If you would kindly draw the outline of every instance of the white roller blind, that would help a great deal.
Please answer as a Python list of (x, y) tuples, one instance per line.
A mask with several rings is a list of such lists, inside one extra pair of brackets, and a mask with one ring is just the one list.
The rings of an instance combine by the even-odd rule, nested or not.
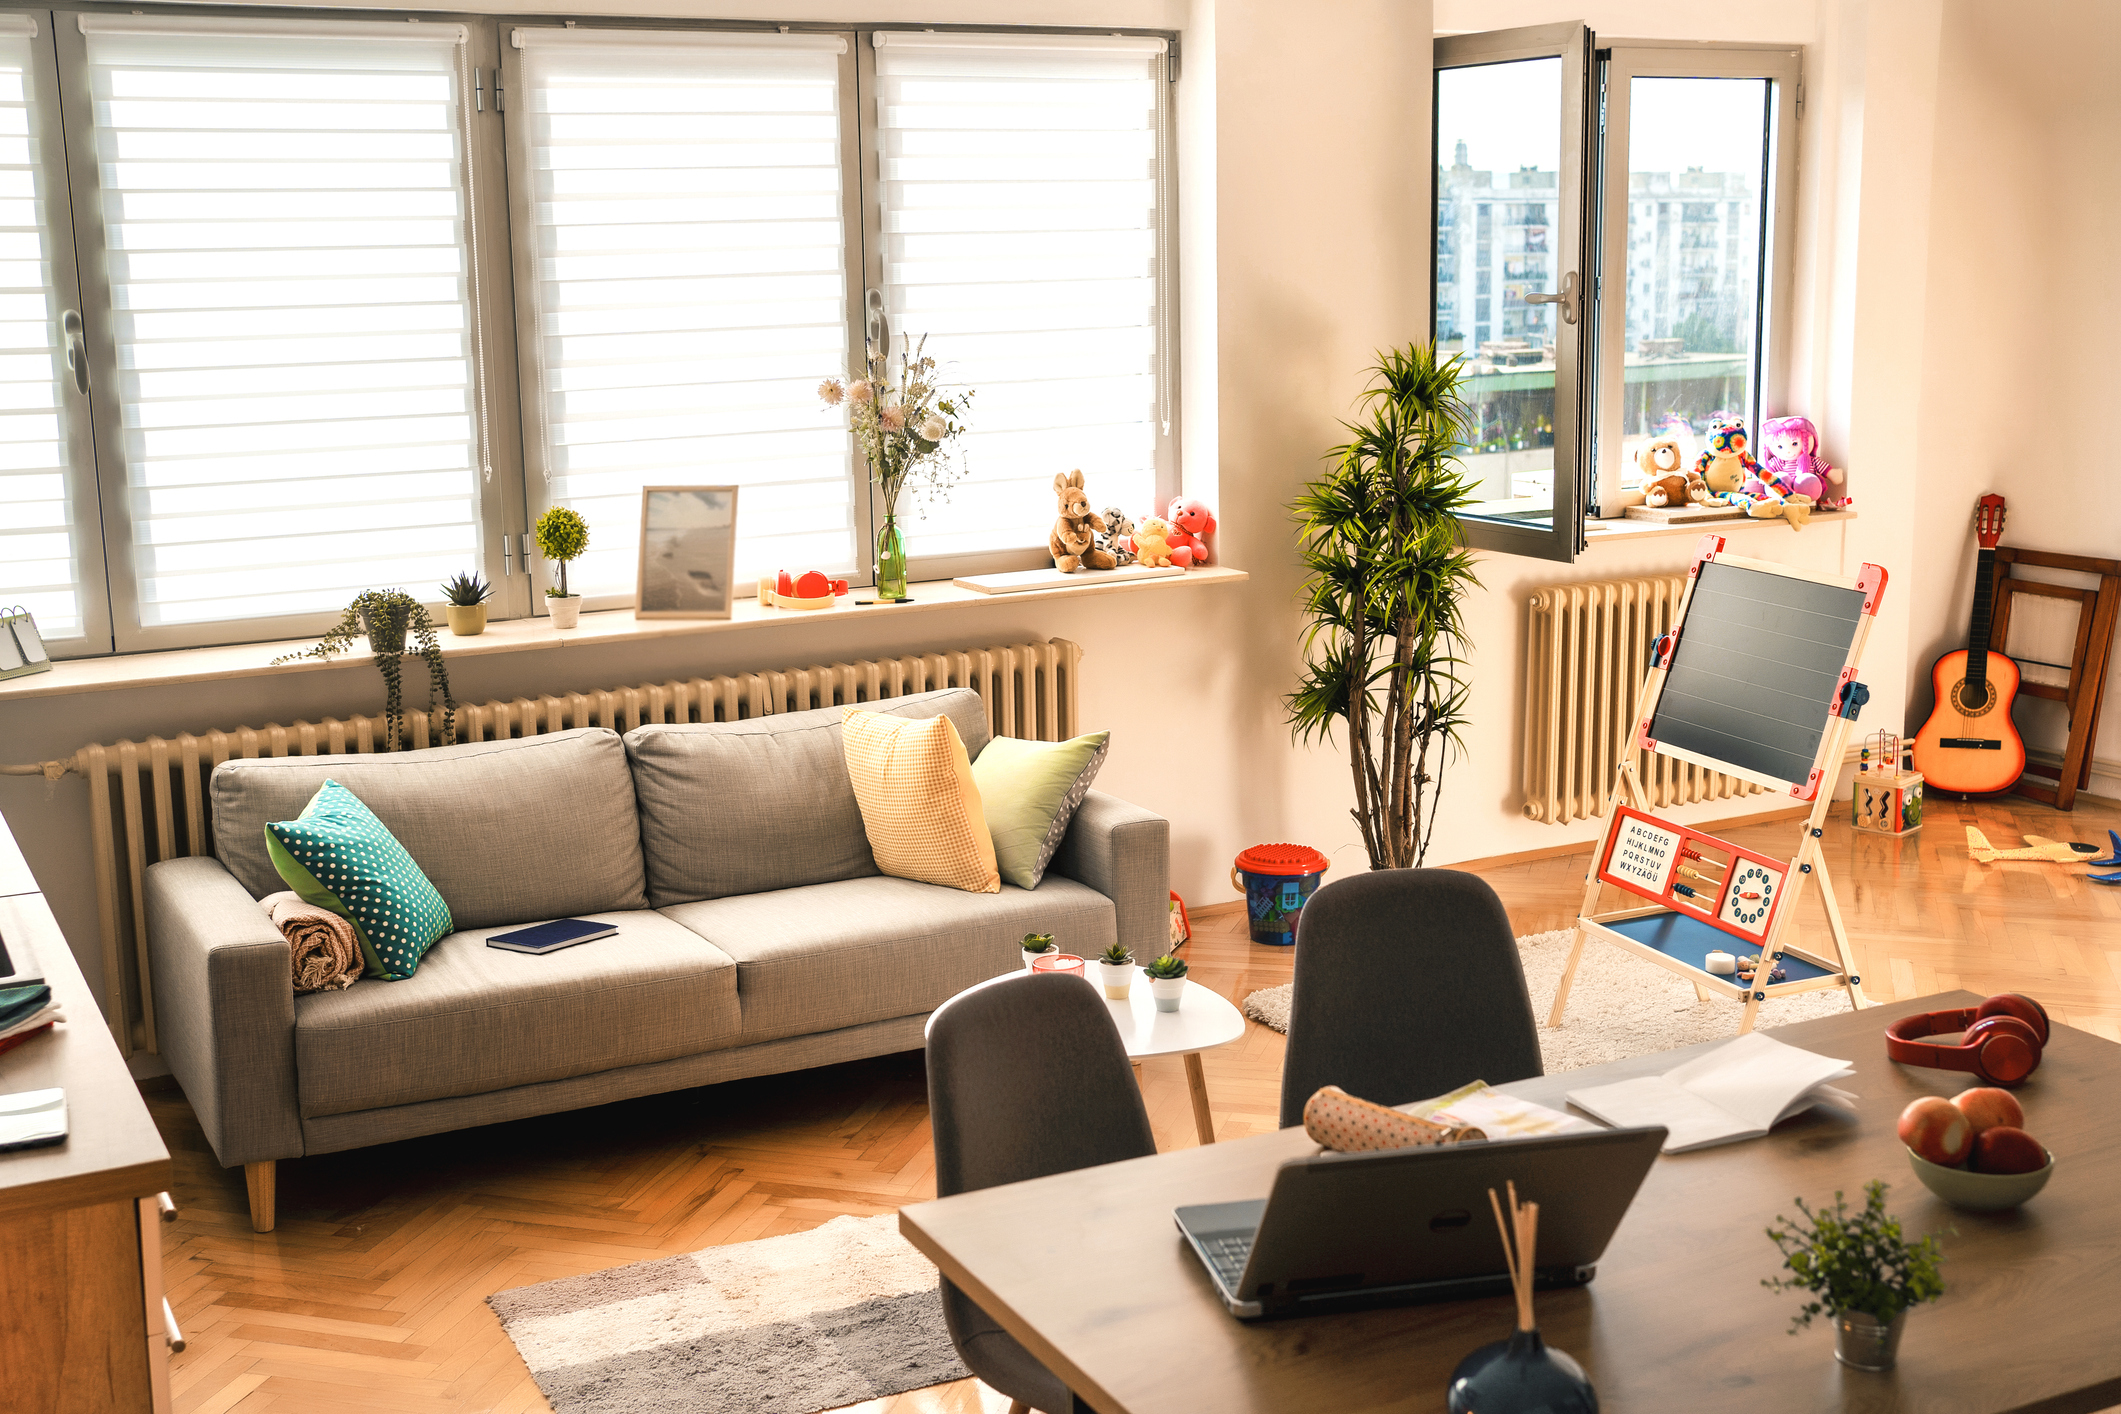
[[(20, 603), (32, 610), (43, 638), (55, 642), (82, 637), (82, 535), (95, 536), (93, 484), (74, 485), (76, 478), (92, 478), (93, 468), (69, 466), (60, 379), (66, 372), (59, 326), (62, 303), (53, 287), (51, 236), (42, 219), (52, 177), (38, 162), (37, 132), (47, 115), (34, 111), (29, 82), (35, 26), (26, 20), (0, 16), (0, 193), (0, 606)], [(86, 526), (72, 510), (81, 501), (90, 509)]]
[(928, 337), (945, 382), (977, 389), (966, 450), (972, 476), (946, 502), (906, 522), (913, 554), (940, 554), (1044, 545), (1054, 515), (1053, 474), (1082, 469), (1094, 506), (1118, 505), (1138, 516), (1154, 501), (1157, 428), (1157, 159), (1163, 40), (1085, 36), (888, 33), (876, 35), (885, 294), (894, 332)]
[(462, 26), (84, 16), (100, 175), (140, 625), (149, 627), (335, 610), (363, 588), (401, 586), (426, 599), (450, 572), (476, 568), (478, 487), (458, 70)]
[(515, 234), (529, 245), (536, 354), (525, 387), (551, 501), (580, 509), (592, 527), (591, 551), (570, 570), (570, 584), (593, 596), (633, 594), (643, 484), (739, 484), (737, 582), (780, 568), (851, 572), (858, 563), (846, 418), (817, 401), (818, 382), (848, 369), (840, 98), (841, 40), (833, 36), (520, 29), (511, 33), (523, 59), (510, 111), (526, 114), (530, 229)]

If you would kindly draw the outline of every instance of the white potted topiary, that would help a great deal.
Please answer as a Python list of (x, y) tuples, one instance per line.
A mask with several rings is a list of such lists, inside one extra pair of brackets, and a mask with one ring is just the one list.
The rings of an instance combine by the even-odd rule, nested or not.
[(1098, 960), (1098, 968), (1105, 995), (1109, 1000), (1126, 1000), (1130, 995), (1133, 978), (1137, 969), (1130, 952), (1123, 944), (1115, 942), (1102, 953)]
[(1052, 934), (1032, 933), (1025, 935), (1022, 943), (1023, 965), (1027, 971), (1032, 970), (1037, 957), (1058, 954), (1058, 948)]
[(545, 590), (549, 615), (556, 630), (574, 629), (578, 624), (582, 596), (568, 592), (567, 564), (585, 552), (589, 539), (589, 529), (583, 517), (570, 507), (554, 506), (543, 513), (535, 524), (533, 533), (541, 554), (559, 565), (559, 581)]
[(1178, 1012), (1185, 987), (1188, 965), (1184, 960), (1168, 953), (1155, 959), (1144, 968), (1158, 1012)]

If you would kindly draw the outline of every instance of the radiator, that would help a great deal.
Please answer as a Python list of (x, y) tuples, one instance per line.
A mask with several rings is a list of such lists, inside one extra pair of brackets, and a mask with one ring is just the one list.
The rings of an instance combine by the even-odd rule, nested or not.
[[(358, 715), (87, 745), (69, 758), (0, 770), (56, 778), (71, 770), (87, 780), (107, 1022), (122, 1052), (158, 1050), (143, 901), (145, 869), (159, 860), (214, 852), (206, 777), (226, 759), (366, 753), (388, 749), (382, 715)], [(1055, 742), (1077, 734), (1079, 645), (1057, 638), (1043, 644), (1019, 644), (460, 705), (456, 713), (460, 743), (524, 737), (591, 725), (623, 732), (643, 724), (726, 721), (885, 699), (948, 687), (970, 687), (983, 698), (994, 734)], [(416, 748), (439, 744), (444, 728), (439, 708), (433, 714), (407, 710), (400, 744)]]
[[(1651, 666), (1652, 642), (1669, 629), (1684, 595), (1684, 574), (1551, 586), (1530, 595), (1527, 649), (1523, 811), (1529, 819), (1560, 824), (1601, 815), (1629, 738), (1635, 704)], [(1635, 764), (1651, 806), (1661, 807), (1761, 793), (1759, 785), (1660, 755), (1638, 751)]]

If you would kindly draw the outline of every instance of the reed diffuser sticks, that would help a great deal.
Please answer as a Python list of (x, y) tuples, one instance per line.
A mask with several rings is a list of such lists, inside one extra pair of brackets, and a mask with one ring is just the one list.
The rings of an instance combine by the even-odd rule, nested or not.
[(1488, 1192), (1499, 1229), (1517, 1305), (1518, 1330), (1529, 1332), (1536, 1329), (1532, 1303), (1539, 1207), (1536, 1203), (1519, 1203), (1512, 1180), (1506, 1184), (1510, 1205), (1510, 1215), (1506, 1221), (1498, 1195), (1491, 1187)]

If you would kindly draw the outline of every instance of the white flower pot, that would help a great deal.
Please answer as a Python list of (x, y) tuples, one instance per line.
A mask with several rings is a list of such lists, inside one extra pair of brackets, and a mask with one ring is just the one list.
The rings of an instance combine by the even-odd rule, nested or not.
[(1126, 1000), (1129, 996), (1134, 975), (1137, 970), (1137, 963), (1114, 964), (1100, 960), (1097, 964), (1105, 996), (1111, 1000)]
[(552, 625), (556, 630), (569, 630), (577, 627), (582, 604), (582, 595), (572, 595), (565, 597), (548, 596), (546, 602)]
[(1150, 985), (1156, 1008), (1160, 1012), (1177, 1012), (1180, 1008), (1180, 1003), (1187, 981), (1185, 977), (1172, 978), (1150, 978)]
[(1059, 951), (1057, 944), (1048, 946), (1043, 952), (1023, 951), (1023, 965), (1026, 971), (1032, 971), (1036, 958), (1057, 955)]

